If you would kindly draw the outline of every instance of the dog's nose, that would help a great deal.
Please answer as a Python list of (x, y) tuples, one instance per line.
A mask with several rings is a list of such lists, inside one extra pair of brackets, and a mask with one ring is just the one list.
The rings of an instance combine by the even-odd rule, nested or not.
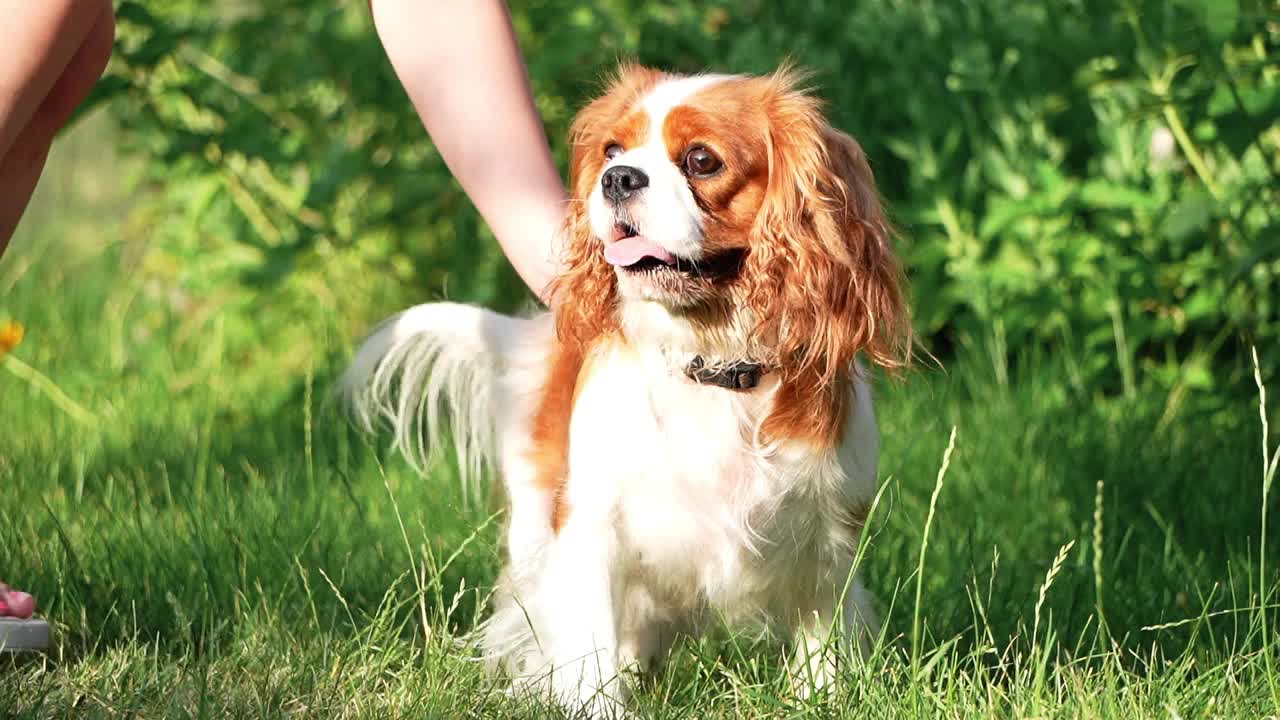
[(631, 166), (619, 165), (610, 168), (604, 172), (601, 182), (604, 196), (615, 202), (620, 202), (628, 198), (635, 192), (649, 186), (649, 177), (641, 170)]

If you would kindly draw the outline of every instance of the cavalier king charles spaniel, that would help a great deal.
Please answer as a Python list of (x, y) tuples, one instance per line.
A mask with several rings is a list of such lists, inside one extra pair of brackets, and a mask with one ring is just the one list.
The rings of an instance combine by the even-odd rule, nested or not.
[(507, 561), (488, 618), (477, 631), (482, 654), (516, 685), (601, 714), (625, 697), (628, 670), (642, 670), (665, 657), (676, 634), (696, 634), (715, 620), (762, 620), (795, 642), (796, 674), (816, 688), (831, 680), (836, 646), (864, 653), (879, 631), (871, 596), (854, 573), (855, 549), (877, 486), (878, 436), (869, 381), (857, 356), (889, 370), (906, 364), (911, 343), (903, 280), (866, 157), (854, 139), (832, 127), (789, 68), (768, 76), (678, 75), (625, 65), (602, 95), (580, 112), (572, 127), (571, 193), (565, 236), (563, 271), (550, 288), (550, 312), (522, 319), (452, 302), (419, 305), (388, 320), (363, 344), (344, 382), (364, 426), (389, 421), (398, 449), (422, 469), (442, 424), (441, 406), (452, 412), (452, 437), (464, 471), (498, 470), (505, 487)]

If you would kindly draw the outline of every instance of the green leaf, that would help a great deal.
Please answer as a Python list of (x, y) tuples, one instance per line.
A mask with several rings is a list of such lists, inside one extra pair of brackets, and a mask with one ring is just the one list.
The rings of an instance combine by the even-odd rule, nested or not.
[(93, 87), (86, 98), (76, 109), (72, 117), (67, 123), (68, 127), (72, 126), (82, 117), (86, 115), (103, 103), (108, 102), (112, 99), (129, 91), (134, 86), (128, 78), (119, 75), (111, 74), (99, 80)]
[(1225, 39), (1233, 32), (1239, 19), (1240, 13), (1239, 3), (1235, 0), (1182, 0), (1181, 4), (1188, 10), (1196, 15), (1198, 20), (1203, 24), (1213, 39), (1219, 41)]
[(990, 201), (987, 212), (978, 229), (978, 235), (986, 240), (997, 236), (1006, 230), (1012, 224), (1021, 219), (1035, 214), (1035, 204), (1031, 201), (1013, 199), (1005, 197), (993, 197)]
[(1209, 289), (1203, 288), (1194, 293), (1181, 307), (1188, 321), (1195, 321), (1210, 317), (1216, 313), (1222, 305), (1223, 299), (1220, 294)]
[(1165, 220), (1162, 227), (1163, 234), (1170, 239), (1180, 241), (1206, 229), (1212, 217), (1215, 202), (1206, 190), (1197, 188), (1186, 193), (1180, 198), (1174, 209)]
[(1095, 179), (1086, 181), (1080, 189), (1080, 199), (1087, 207), (1099, 209), (1134, 209), (1151, 210), (1158, 206), (1158, 200), (1146, 191), (1136, 187), (1114, 183), (1106, 180)]

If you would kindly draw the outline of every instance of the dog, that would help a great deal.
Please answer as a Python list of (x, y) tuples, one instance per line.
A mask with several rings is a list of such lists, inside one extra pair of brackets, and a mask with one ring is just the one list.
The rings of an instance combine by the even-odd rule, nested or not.
[(903, 277), (867, 159), (855, 140), (830, 125), (797, 70), (785, 67), (770, 75), (678, 75), (626, 64), (571, 125), (571, 196), (563, 238), (563, 270), (549, 289), (551, 311), (522, 319), (452, 302), (419, 305), (384, 322), (360, 348), (344, 381), (358, 418), (368, 429), (384, 420), (394, 429), (396, 447), (421, 468), (437, 443), (443, 406), (452, 411), (452, 437), (464, 468), (471, 474), (497, 469), (506, 494), (505, 567), (495, 592), (492, 614), (477, 630), (481, 654), (519, 689), (543, 692), (570, 706), (603, 709), (626, 700), (629, 671), (644, 671), (665, 657), (676, 634), (695, 635), (713, 620), (762, 621), (794, 640), (796, 673), (821, 688), (835, 672), (831, 632), (852, 652), (865, 652), (879, 631), (872, 597), (854, 573), (854, 554), (876, 489), (879, 438), (865, 361), (892, 370), (910, 360), (911, 333)]

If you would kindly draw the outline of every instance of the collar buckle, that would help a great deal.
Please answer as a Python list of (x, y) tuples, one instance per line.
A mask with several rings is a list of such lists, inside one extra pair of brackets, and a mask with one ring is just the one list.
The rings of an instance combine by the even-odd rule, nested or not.
[(702, 356), (695, 356), (689, 363), (685, 371), (686, 376), (695, 383), (714, 386), (736, 391), (745, 391), (756, 387), (765, 372), (764, 364), (742, 360), (716, 367), (708, 367)]

